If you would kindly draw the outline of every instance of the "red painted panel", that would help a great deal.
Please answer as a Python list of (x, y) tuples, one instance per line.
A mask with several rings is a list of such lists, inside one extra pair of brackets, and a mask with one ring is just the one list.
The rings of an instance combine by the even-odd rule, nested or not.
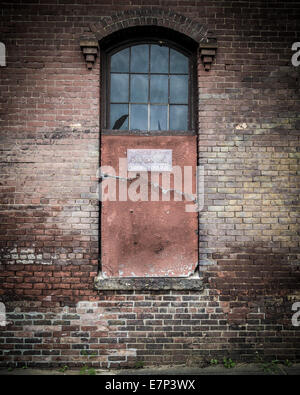
[[(117, 188), (116, 201), (107, 200), (102, 202), (101, 223), (101, 236), (102, 272), (105, 277), (176, 276), (189, 276), (194, 272), (198, 259), (198, 238), (197, 234), (198, 222), (198, 212), (187, 212), (186, 207), (194, 203), (190, 200), (186, 200), (185, 196), (179, 201), (174, 200), (174, 192), (171, 192), (169, 201), (162, 201), (167, 198), (166, 190), (174, 188), (183, 192), (183, 186), (179, 188), (174, 184), (172, 176), (170, 186), (163, 184), (162, 173), (139, 172), (139, 175), (132, 172), (121, 174), (119, 170), (119, 158), (127, 158), (127, 149), (172, 149), (172, 166), (180, 166), (183, 174), (183, 166), (192, 166), (191, 174), (195, 185), (195, 176), (197, 160), (196, 145), (196, 136), (102, 136), (101, 161), (101, 166), (111, 166), (115, 171), (116, 177), (110, 178), (110, 186), (116, 183)], [(127, 188), (128, 192), (136, 189), (136, 192), (146, 191), (143, 197), (149, 201), (119, 201), (119, 186)], [(143, 181), (142, 187), (136, 188), (137, 184), (141, 182), (141, 177), (149, 181)], [(156, 195), (159, 201), (151, 201), (151, 193)], [(164, 188), (164, 193), (157, 187), (157, 183)], [(105, 174), (114, 173), (109, 169), (105, 169)], [(180, 199), (181, 193), (175, 193), (176, 199)], [(132, 181), (124, 180), (125, 176)], [(171, 173), (165, 173), (164, 177)], [(122, 177), (121, 181), (117, 177)], [(191, 192), (195, 193), (195, 188)]]

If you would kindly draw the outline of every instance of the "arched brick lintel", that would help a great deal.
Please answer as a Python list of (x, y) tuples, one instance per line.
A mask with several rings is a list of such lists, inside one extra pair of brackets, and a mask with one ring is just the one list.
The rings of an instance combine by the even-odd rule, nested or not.
[(100, 43), (108, 37), (125, 29), (137, 27), (156, 26), (160, 28), (165, 28), (180, 33), (188, 38), (198, 45), (202, 62), (206, 71), (209, 71), (216, 54), (217, 46), (216, 39), (211, 37), (207, 27), (181, 14), (176, 13), (169, 9), (146, 7), (148, 8), (139, 8), (122, 11), (110, 16), (100, 18), (99, 22), (90, 25), (90, 32), (85, 35), (81, 40), (80, 45), (84, 54), (88, 70), (92, 68), (97, 56), (98, 41)]
[(176, 13), (169, 9), (147, 7), (147, 8), (132, 9), (119, 12), (111, 16), (103, 17), (97, 24), (90, 24), (91, 32), (94, 34), (98, 41), (100, 41), (107, 36), (120, 30), (131, 27), (142, 26), (158, 26), (172, 29), (189, 37), (198, 43), (205, 42), (207, 41), (208, 30), (207, 27), (181, 14)]

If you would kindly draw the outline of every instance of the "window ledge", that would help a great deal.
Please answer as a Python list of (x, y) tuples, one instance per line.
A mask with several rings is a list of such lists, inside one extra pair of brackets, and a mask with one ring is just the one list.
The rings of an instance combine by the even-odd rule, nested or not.
[(199, 291), (203, 290), (203, 283), (201, 278), (175, 277), (138, 277), (134, 278), (130, 277), (118, 278), (103, 278), (99, 276), (95, 278), (95, 289), (99, 291), (114, 290), (158, 290), (158, 291), (165, 290), (184, 290)]
[(122, 135), (126, 136), (128, 135), (149, 136), (153, 137), (154, 136), (173, 136), (192, 135), (196, 135), (196, 134), (195, 130), (164, 130), (160, 131), (156, 130), (154, 131), (132, 129), (128, 130), (112, 129), (102, 129), (100, 134), (107, 136), (111, 136), (115, 135), (117, 136)]

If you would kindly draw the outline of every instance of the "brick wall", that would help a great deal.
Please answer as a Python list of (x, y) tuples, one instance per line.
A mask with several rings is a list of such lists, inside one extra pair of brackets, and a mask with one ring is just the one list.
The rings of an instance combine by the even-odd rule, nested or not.
[[(299, 68), (291, 66), (292, 43), (300, 40), (298, 27), (300, 8), (296, 2), (224, 1), (76, 1), (18, 1), (2, 2), (0, 10), (0, 41), (5, 43), (7, 51), (7, 67), (0, 67), (0, 147), (1, 153), (0, 296), (6, 307), (8, 324), (0, 327), (1, 367), (10, 364), (47, 365), (88, 363), (102, 367), (129, 366), (140, 360), (146, 363), (187, 363), (203, 358), (230, 356), (236, 359), (253, 360), (256, 350), (266, 358), (299, 359), (300, 352), (299, 329), (291, 324), (293, 302), (299, 301), (299, 139), (300, 123)], [(200, 270), (205, 286), (205, 291), (134, 291), (96, 292), (93, 283), (98, 268), (99, 208), (95, 194), (96, 172), (99, 165), (99, 82), (100, 76), (99, 55), (92, 70), (87, 70), (79, 42), (81, 36), (104, 35), (124, 27), (142, 24), (156, 24), (182, 31), (196, 39), (209, 35), (218, 39), (217, 57), (208, 73), (198, 60), (199, 112), (199, 159), (205, 171), (205, 204), (199, 219)]]

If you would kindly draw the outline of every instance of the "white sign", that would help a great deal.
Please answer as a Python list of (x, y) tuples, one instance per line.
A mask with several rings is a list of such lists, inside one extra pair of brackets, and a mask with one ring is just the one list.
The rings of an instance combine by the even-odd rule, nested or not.
[(166, 171), (172, 171), (172, 149), (127, 149), (127, 153), (128, 171), (159, 171), (157, 172)]

